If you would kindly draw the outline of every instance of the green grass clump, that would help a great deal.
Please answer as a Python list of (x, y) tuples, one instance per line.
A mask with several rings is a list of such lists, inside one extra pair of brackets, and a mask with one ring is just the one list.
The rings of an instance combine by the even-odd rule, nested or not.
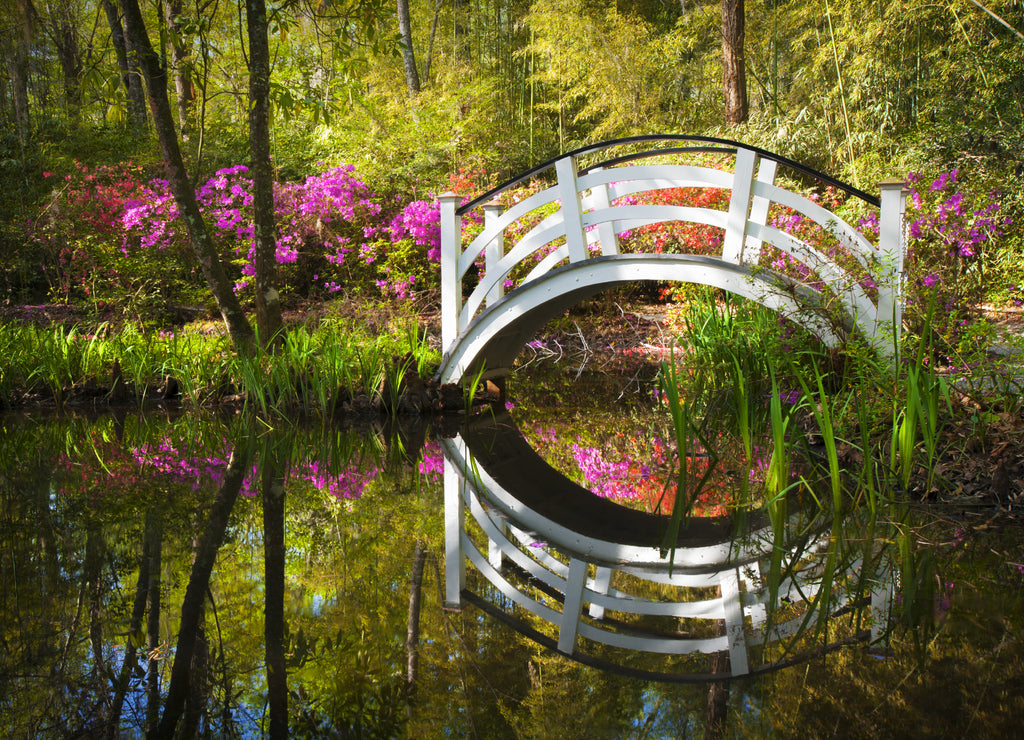
[(426, 377), (439, 360), (439, 353), (428, 345), (426, 336), (410, 322), (374, 332), (354, 320), (331, 318), (287, 328), (278, 347), (257, 350), (248, 357), (234, 352), (226, 335), (188, 328), (176, 331), (152, 331), (129, 324), (114, 330), (108, 323), (89, 329), (78, 325), (41, 327), (11, 323), (0, 323), (0, 351), (5, 359), (0, 369), (0, 400), (9, 405), (15, 397), (50, 397), (59, 405), (90, 384), (111, 401), (120, 394), (146, 401), (174, 384), (183, 403), (196, 407), (216, 402), (231, 394), (243, 397), (246, 404), (262, 414), (291, 413), (297, 408), (313, 413), (331, 414), (339, 397), (364, 395), (375, 401), (386, 387), (395, 389), (407, 369)]
[[(910, 508), (914, 502), (931, 498), (947, 484), (937, 472), (939, 459), (956, 455), (961, 436), (944, 433), (955, 415), (950, 383), (933, 350), (930, 313), (921, 333), (901, 337), (894, 359), (882, 357), (854, 341), (842, 348), (826, 348), (808, 336), (789, 335), (774, 313), (746, 302), (693, 301), (685, 311), (679, 353), (663, 368), (662, 383), (675, 428), (677, 449), (683, 454), (695, 441), (733, 439), (732, 447), (745, 451), (746, 467), (737, 464), (738, 490), (732, 504), (735, 513), (762, 512), (773, 525), (776, 553), (794, 551), (811, 532), (825, 536), (819, 587), (797, 637), (824, 629), (837, 588), (870, 595), (888, 568), (899, 573), (899, 608), (889, 628), (908, 630), (923, 651), (933, 631), (935, 565), (918, 544)], [(782, 558), (773, 556), (764, 575), (771, 585), (784, 580)], [(676, 505), (669, 533), (686, 524), (687, 507)], [(1012, 394), (987, 399), (1002, 408), (1017, 407)], [(799, 511), (801, 528), (785, 525)], [(840, 574), (860, 573), (852, 584)], [(1001, 387), (990, 383), (992, 394), (999, 396)], [(755, 472), (754, 459), (759, 459), (763, 469)]]

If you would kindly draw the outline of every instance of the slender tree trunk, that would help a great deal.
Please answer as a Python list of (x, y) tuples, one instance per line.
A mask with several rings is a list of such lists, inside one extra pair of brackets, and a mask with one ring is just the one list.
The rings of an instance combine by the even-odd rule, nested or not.
[(744, 0), (722, 0), (722, 30), (723, 74), (725, 105), (725, 118), (727, 125), (734, 125), (745, 122), (748, 117), (748, 105), (745, 72), (745, 57), (744, 53), (745, 33), (745, 17)]
[(408, 0), (397, 0), (397, 9), (399, 28), (402, 41), (402, 52), (407, 88), (410, 98), (420, 92), (420, 82), (414, 55), (412, 31)]
[(191, 55), (189, 44), (182, 31), (181, 17), (182, 13), (182, 0), (166, 0), (164, 7), (170, 54), (169, 66), (173, 72), (178, 112), (179, 124), (183, 138), (187, 138), (191, 131), (196, 93), (192, 78)]
[(27, 146), (31, 131), (31, 122), (29, 101), (30, 55), (33, 31), (35, 12), (30, 0), (16, 0), (17, 12), (17, 38), (15, 44), (15, 58), (11, 70), (17, 132), (21, 148)]
[(195, 192), (190, 182), (185, 168), (168, 98), (166, 72), (151, 45), (137, 0), (123, 0), (126, 37), (146, 80), (152, 117), (161, 147), (168, 182), (188, 231), (192, 247), (205, 277), (217, 303), (236, 349), (248, 353), (252, 349), (253, 332), (243, 312), (199, 208)]
[[(705, 732), (704, 736), (705, 740), (715, 740), (724, 736), (726, 725), (728, 702), (730, 691), (728, 681), (720, 681), (709, 684), (706, 711)], [(716, 653), (712, 659), (711, 668), (712, 672), (725, 672), (729, 666), (728, 653)]]
[(465, 62), (469, 61), (470, 53), (468, 37), (468, 32), (465, 24), (467, 0), (452, 0), (453, 36), (453, 43), (452, 54), (455, 59)]
[(162, 716), (154, 737), (170, 739), (174, 737), (176, 728), (181, 717), (188, 697), (193, 659), (199, 638), (200, 625), (211, 576), (217, 553), (222, 543), (229, 518), (248, 469), (249, 456), (236, 449), (231, 455), (223, 482), (216, 497), (199, 544), (183, 600), (177, 644)]
[[(103, 555), (104, 545), (101, 534), (91, 527), (87, 538), (85, 567), (89, 597), (90, 638), (93, 654), (93, 677), (106, 672), (103, 644), (102, 615), (102, 598), (105, 590), (102, 577)], [(106, 686), (105, 679), (102, 685)]]
[[(132, 636), (141, 630), (148, 594), (151, 590), (150, 580), (152, 573), (151, 561), (153, 549), (153, 525), (156, 515), (155, 509), (151, 506), (147, 513), (145, 534), (139, 564), (139, 573), (136, 586), (136, 590), (129, 630)], [(119, 729), (120, 719), (131, 676), (136, 666), (136, 642), (132, 639), (128, 639), (125, 653), (117, 683), (116, 691), (106, 728), (106, 737), (111, 739), (121, 737)]]
[(102, 0), (104, 9), (111, 32), (111, 38), (126, 95), (128, 116), (130, 129), (134, 135), (139, 135), (145, 131), (146, 120), (145, 92), (142, 86), (140, 73), (130, 65), (121, 19), (115, 0)]
[(161, 514), (153, 505), (147, 510), (146, 529), (146, 559), (144, 567), (148, 568), (148, 599), (149, 607), (147, 623), (149, 658), (147, 668), (147, 714), (146, 721), (147, 733), (153, 734), (158, 726), (160, 701), (159, 670), (161, 662), (159, 658), (161, 605), (162, 536), (163, 532)]
[(411, 574), (406, 643), (407, 659), (406, 686), (406, 696), (407, 706), (411, 707), (412, 698), (414, 694), (418, 663), (418, 650), (420, 630), (420, 617), (423, 573), (427, 552), (422, 540), (417, 539), (414, 551)]
[(261, 476), (264, 528), (265, 602), (265, 655), (267, 675), (270, 738), (286, 738), (288, 734), (288, 696), (287, 683), (284, 606), (285, 584), (285, 492), (279, 462), (271, 449), (270, 454), (264, 456)]
[(429, 81), (430, 75), (430, 70), (432, 62), (434, 45), (438, 25), (440, 17), (440, 13), (444, 0), (436, 0), (429, 38), (426, 61), (424, 68), (424, 77)]
[(204, 598), (197, 624), (195, 645), (193, 650), (190, 668), (189, 684), (180, 728), (179, 737), (188, 738), (200, 737), (201, 722), (206, 712), (211, 687), (210, 674), (210, 650), (206, 627), (206, 611)]
[(270, 155), (270, 61), (265, 0), (246, 0), (246, 11), (249, 41), (249, 84), (250, 90), (249, 113), (251, 172), (253, 179), (253, 200), (256, 252), (254, 264), (257, 324), (261, 343), (268, 346), (278, 341), (282, 325), (279, 295), (276, 289), (276, 233), (274, 215), (273, 170)]
[(68, 115), (72, 121), (78, 121), (81, 109), (81, 79), (84, 72), (79, 41), (74, 20), (70, 16), (70, 10), (65, 6), (59, 10), (59, 16), (52, 19), (51, 33), (63, 75), (64, 96)]

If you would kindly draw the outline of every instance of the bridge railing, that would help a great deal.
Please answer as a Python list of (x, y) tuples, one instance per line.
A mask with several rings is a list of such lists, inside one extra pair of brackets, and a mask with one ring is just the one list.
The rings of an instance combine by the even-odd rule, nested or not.
[[(813, 607), (822, 586), (825, 561), (830, 545), (826, 534), (784, 554), (783, 577), (775, 586), (774, 599), (786, 605), (786, 618), (768, 613), (773, 596), (766, 578), (775, 545), (769, 531), (751, 533), (745, 546), (723, 542), (721, 556), (699, 564), (708, 553), (695, 554), (690, 567), (644, 566), (604, 558), (543, 538), (492, 506), (470, 478), (460, 477), (458, 485), (446, 490), (446, 509), (450, 525), (459, 528), (446, 556), (446, 604), (459, 608), (467, 595), (465, 565), (471, 565), (505, 600), (504, 614), (528, 613), (553, 630), (552, 647), (577, 659), (588, 654), (580, 639), (614, 648), (671, 656), (728, 653), (731, 677), (771, 668), (771, 664), (759, 664), (760, 649), (814, 630), (819, 621), (847, 609), (870, 607), (870, 631), (856, 637), (871, 643), (880, 639), (888, 627), (892, 600), (886, 572), (864, 581), (861, 560), (851, 561), (843, 574), (833, 573), (830, 580), (839, 584), (841, 576), (862, 587), (866, 582), (870, 592), (832, 588), (827, 609)], [(688, 553), (676, 553), (685, 561)], [(669, 619), (676, 627), (666, 629)]]
[[(635, 140), (622, 140), (564, 155), (527, 175), (555, 177), (550, 185), (507, 208), (492, 200), (525, 180), (525, 175), (460, 208), (460, 197), (451, 193), (440, 196), (441, 224), (442, 338), (446, 351), (477, 314), (503, 297), (509, 277), (526, 272), (519, 285), (527, 283), (561, 265), (582, 262), (594, 256), (613, 257), (621, 253), (620, 233), (658, 223), (697, 223), (722, 231), (718, 261), (772, 272), (763, 248), (768, 244), (806, 268), (841, 299), (851, 322), (871, 339), (898, 332), (901, 319), (905, 193), (901, 182), (882, 183), (878, 199), (776, 155), (732, 142), (671, 136), (668, 143), (698, 143), (697, 147), (655, 149), (581, 170), (580, 159)], [(865, 208), (879, 208), (879, 238), (876, 246), (849, 223), (806, 196), (775, 183), (781, 165), (840, 188), (863, 201)], [(644, 203), (642, 195), (676, 188), (721, 190), (729, 193), (725, 208), (698, 207), (684, 203)], [(812, 222), (831, 240), (832, 248), (824, 252), (821, 246), (770, 223), (773, 205)], [(732, 171), (707, 165), (666, 161), (696, 151), (731, 155)], [(482, 211), (483, 230), (463, 247), (463, 217), (477, 207)], [(483, 259), (483, 268), (476, 286), (463, 297), (463, 279)], [(513, 228), (523, 234), (513, 243), (506, 243)]]

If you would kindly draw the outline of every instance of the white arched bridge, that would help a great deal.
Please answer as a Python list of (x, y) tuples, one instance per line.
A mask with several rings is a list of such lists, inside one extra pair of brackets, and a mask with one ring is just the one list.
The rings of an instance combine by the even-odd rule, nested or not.
[[(442, 384), (507, 374), (522, 348), (545, 323), (579, 302), (609, 288), (638, 281), (679, 282), (715, 286), (774, 309), (833, 346), (857, 334), (884, 354), (892, 353), (901, 320), (905, 195), (901, 182), (883, 183), (878, 198), (767, 152), (724, 140), (675, 136), (625, 139), (582, 149), (552, 161), (462, 206), (458, 194), (441, 195), (442, 361), (437, 377)], [(712, 681), (778, 668), (794, 659), (766, 660), (764, 650), (843, 610), (867, 608), (867, 629), (855, 639), (879, 641), (890, 624), (891, 568), (870, 547), (842, 561), (842, 589), (824, 581), (822, 562), (839, 563), (837, 537), (801, 521), (802, 540), (788, 540), (762, 518), (741, 516), (688, 522), (666, 550), (664, 515), (630, 511), (599, 498), (553, 469), (530, 447), (508, 415), (493, 408), (468, 420), (458, 435), (445, 440), (446, 606), (456, 609), (470, 602), (563, 654), (599, 667), (657, 680)], [(845, 219), (802, 191), (848, 196), (842, 212), (878, 220), (878, 241), (870, 240)], [(699, 235), (699, 252), (666, 253), (654, 239), (646, 252), (638, 246), (657, 228), (672, 237)], [(639, 671), (614, 651), (672, 656), (671, 672)], [(467, 564), (488, 583), (492, 598), (483, 598), (467, 583)], [(687, 660), (714, 653), (728, 655), (727, 671)], [(782, 617), (769, 613), (784, 602)]]
[[(519, 351), (541, 326), (573, 305), (613, 286), (640, 281), (674, 281), (715, 286), (773, 308), (833, 346), (850, 333), (857, 333), (888, 355), (901, 322), (901, 280), (905, 250), (904, 235), (905, 192), (901, 182), (882, 183), (878, 198), (770, 152), (728, 141), (703, 137), (665, 136), (622, 139), (578, 150), (544, 164), (464, 205), (451, 193), (440, 196), (441, 232), (442, 336), (444, 355), (437, 379), (455, 383), (466, 375), (505, 375)], [(624, 233), (661, 224), (676, 228), (697, 225), (716, 235), (704, 244), (721, 244), (711, 253), (668, 253), (624, 248)], [(852, 197), (843, 210), (877, 217), (879, 236), (875, 244), (850, 223), (798, 189), (824, 186)], [(540, 190), (515, 203), (508, 202), (522, 182), (546, 183)], [(701, 193), (718, 192), (718, 207), (694, 204)], [(463, 285), (474, 272), (480, 278), (464, 297)]]

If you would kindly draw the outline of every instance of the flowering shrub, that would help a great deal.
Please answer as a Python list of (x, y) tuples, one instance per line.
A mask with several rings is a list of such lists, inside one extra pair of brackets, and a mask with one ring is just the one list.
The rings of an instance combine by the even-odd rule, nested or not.
[(424, 446), (422, 456), (417, 466), (418, 473), (428, 482), (437, 483), (443, 480), (444, 464), (444, 457), (440, 447), (440, 443), (436, 440), (428, 440)]
[[(51, 297), (64, 301), (85, 298), (93, 301), (114, 300), (129, 296), (142, 300), (151, 299), (155, 280), (161, 282), (167, 289), (193, 279), (191, 266), (180, 259), (183, 253), (170, 256), (151, 251), (131, 257), (121, 246), (122, 217), (126, 205), (143, 199), (147, 190), (140, 177), (141, 171), (130, 163), (91, 169), (77, 162), (73, 171), (58, 182), (39, 218), (26, 223), (27, 238), (42, 247), (45, 261), (41, 267), (47, 278)], [(139, 220), (152, 218), (152, 212), (140, 211), (136, 216)]]
[(926, 187), (918, 173), (908, 174), (907, 185), (910, 190), (908, 205), (909, 232), (907, 308), (919, 326), (931, 302), (935, 300), (937, 323), (933, 316), (933, 326), (946, 342), (954, 341), (960, 326), (978, 308), (984, 295), (985, 252), (994, 238), (1002, 235), (1012, 222), (1010, 217), (1001, 213), (1001, 192), (974, 193), (958, 185), (959, 171), (953, 170), (942, 174)]
[[(96, 299), (95, 288), (110, 300), (123, 301), (124, 297), (145, 295), (164, 304), (191, 303), (206, 292), (167, 182), (158, 178), (144, 184), (138, 171), (127, 166), (92, 171), (80, 166), (52, 196), (43, 215), (30, 229), (30, 238), (47, 246), (51, 294), (66, 301), (86, 296)], [(384, 203), (355, 173), (350, 164), (316, 174), (303, 181), (275, 185), (276, 253), (281, 287), (286, 294), (373, 290), (403, 298), (435, 281), (440, 252), (437, 205), (426, 201)], [(233, 265), (237, 293), (246, 294), (253, 276), (254, 240), (252, 181), (244, 164), (220, 170), (197, 189), (197, 200), (223, 257)]]
[(386, 230), (387, 238), (368, 245), (364, 251), (364, 259), (379, 262), (378, 273), (380, 277), (374, 281), (381, 293), (403, 299), (410, 297), (415, 289), (434, 287), (439, 283), (439, 269), (434, 266), (440, 262), (440, 219), (439, 206), (436, 201), (413, 200), (397, 213)]
[[(275, 257), (279, 267), (279, 281), (284, 291), (305, 294), (312, 288), (321, 288), (329, 293), (368, 279), (358, 260), (346, 260), (348, 255), (361, 247), (363, 240), (375, 237), (380, 230), (377, 221), (382, 209), (367, 185), (352, 174), (354, 168), (347, 164), (310, 177), (301, 183), (278, 183), (275, 187), (275, 218), (278, 229)], [(197, 197), (214, 239), (239, 272), (235, 291), (241, 293), (248, 288), (255, 273), (253, 263), (255, 257), (252, 182), (245, 165), (220, 170), (197, 190)], [(186, 236), (177, 219), (177, 210), (165, 181), (156, 180), (151, 183), (145, 198), (127, 204), (122, 219), (124, 227), (123, 250), (136, 245), (139, 249), (164, 248), (184, 242)]]
[[(640, 226), (633, 230), (620, 234), (620, 249), (624, 252), (712, 255), (720, 253), (724, 236), (722, 229), (704, 224), (681, 222), (662, 222)], [(717, 188), (670, 188), (644, 193), (642, 199), (632, 195), (617, 200), (615, 205), (649, 204), (654, 205), (684, 205), (689, 207), (722, 210), (729, 208), (730, 191)]]
[(426, 249), (426, 257), (429, 262), (436, 263), (440, 261), (441, 236), (440, 229), (440, 209), (437, 201), (414, 200), (404, 207), (392, 220), (389, 231), (393, 241), (409, 240)]
[[(280, 236), (277, 245), (277, 260), (280, 265), (296, 265), (284, 271), (296, 285), (310, 284), (331, 294), (348, 287), (365, 285), (373, 276), (372, 260), (360, 259), (366, 249), (366, 241), (375, 238), (381, 231), (379, 220), (383, 210), (376, 196), (365, 183), (355, 177), (353, 165), (344, 165), (307, 178), (303, 183), (280, 184), (275, 191), (275, 214)], [(251, 278), (253, 253), (249, 246), (242, 273)], [(297, 289), (282, 280), (286, 288)]]
[[(946, 350), (955, 347), (962, 332), (984, 297), (986, 254), (995, 238), (1002, 236), (1013, 220), (1002, 212), (1001, 194), (997, 191), (977, 192), (966, 186), (958, 169), (941, 174), (930, 182), (919, 173), (909, 173), (906, 182), (909, 192), (906, 217), (909, 235), (906, 271), (905, 320), (916, 334), (922, 331), (933, 306), (930, 329)], [(866, 234), (877, 238), (878, 227), (877, 215), (861, 219), (860, 227)]]
[[(166, 437), (154, 443), (140, 445), (129, 451), (136, 468), (151, 480), (155, 474), (172, 483), (187, 486), (195, 491), (206, 485), (222, 486), (230, 457), (227, 449), (222, 453), (189, 451), (186, 443)], [(351, 463), (335, 471), (315, 460), (298, 461), (289, 464), (285, 478), (286, 484), (304, 481), (337, 499), (359, 499), (367, 485), (381, 473), (381, 467), (371, 463)], [(243, 480), (240, 493), (251, 498), (259, 493), (260, 477), (258, 465), (253, 463)]]
[[(644, 511), (671, 515), (677, 495), (677, 479), (672, 469), (679, 461), (674, 459), (676, 454), (655, 436), (650, 442), (650, 448), (635, 438), (628, 440), (619, 432), (616, 445), (606, 445), (604, 449), (575, 443), (571, 445), (572, 454), (585, 484), (593, 494)], [(731, 499), (732, 482), (724, 471), (717, 471), (698, 493), (690, 508), (691, 515), (701, 517), (726, 516)], [(709, 459), (700, 455), (687, 458), (684, 462), (688, 471), (688, 480), (699, 480), (706, 472), (709, 465)]]

